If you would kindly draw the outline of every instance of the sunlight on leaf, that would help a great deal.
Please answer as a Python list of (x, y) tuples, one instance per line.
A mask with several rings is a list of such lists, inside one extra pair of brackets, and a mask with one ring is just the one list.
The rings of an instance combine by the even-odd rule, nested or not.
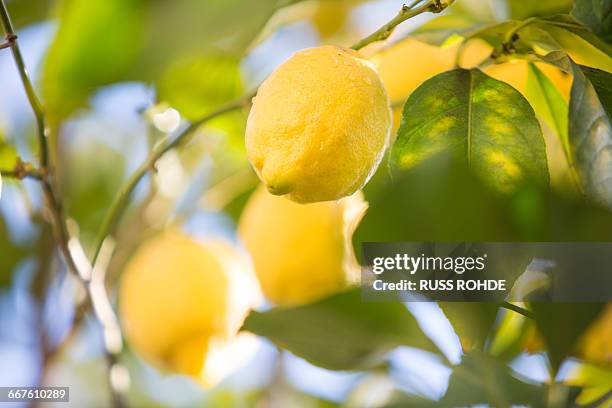
[(433, 156), (447, 152), (458, 158), (496, 189), (507, 192), (516, 189), (519, 185), (528, 182), (546, 186), (549, 180), (544, 141), (539, 124), (532, 109), (522, 95), (509, 85), (489, 77), (480, 71), (458, 69), (441, 74), (425, 82), (409, 98), (405, 106), (398, 138), (392, 150), (392, 162), (404, 170), (410, 168)]
[(568, 104), (552, 81), (533, 63), (529, 63), (526, 88), (527, 98), (537, 114), (545, 121), (547, 125), (554, 129), (567, 153), (569, 153), (568, 128)]

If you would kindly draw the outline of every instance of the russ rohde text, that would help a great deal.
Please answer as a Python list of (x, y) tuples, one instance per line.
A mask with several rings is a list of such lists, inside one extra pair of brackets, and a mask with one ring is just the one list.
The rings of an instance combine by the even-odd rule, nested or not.
[(424, 279), (413, 281), (404, 279), (396, 282), (388, 282), (381, 280), (375, 280), (373, 283), (374, 290), (379, 291), (453, 291), (457, 290), (462, 291), (506, 291), (506, 279), (496, 280), (489, 279), (475, 280), (446, 280)]

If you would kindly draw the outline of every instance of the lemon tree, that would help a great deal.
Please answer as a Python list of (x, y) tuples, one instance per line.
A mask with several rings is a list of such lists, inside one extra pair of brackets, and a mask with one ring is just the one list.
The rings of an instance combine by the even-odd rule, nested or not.
[[(3, 327), (27, 326), (28, 345), (40, 346), (40, 374), (78, 353), (59, 352), (74, 346), (72, 332), (89, 330), (82, 316), (94, 317), (102, 358), (109, 399), (92, 405), (175, 406), (155, 386), (190, 379), (200, 398), (189, 406), (371, 406), (370, 380), (384, 379), (388, 392), (375, 393), (385, 407), (525, 406), (550, 408), (610, 405), (610, 305), (602, 303), (467, 303), (441, 302), (430, 310), (454, 332), (458, 358), (442, 346), (441, 327), (431, 315), (397, 301), (365, 302), (359, 287), (363, 242), (612, 241), (612, 2), (605, 0), (544, 0), (531, 3), (513, 0), (415, 0), (384, 16), (382, 3), (357, 0), (244, 0), (110, 1), (70, 0), (21, 2), (0, 0), (0, 22), (5, 34), (0, 53), (11, 54), (33, 116), (25, 119), (11, 82), (1, 83), (0, 111), (0, 296), (20, 301), (0, 302)], [(341, 402), (324, 401), (287, 380), (282, 356), (290, 353), (327, 370), (360, 373)], [(449, 384), (435, 396), (407, 393), (395, 368), (402, 346), (414, 349), (445, 369)], [(602, 264), (580, 270), (589, 260), (567, 258), (550, 267), (550, 287), (570, 286), (587, 276), (608, 272)], [(495, 271), (512, 285), (532, 261), (523, 253), (507, 253)], [(521, 360), (534, 352), (545, 360), (547, 378), (527, 379), (521, 375)], [(39, 67), (28, 66), (36, 58), (21, 49), (33, 42), (29, 35), (51, 36)], [(55, 329), (58, 292), (70, 305), (69, 322)], [(277, 358), (274, 374), (264, 373), (260, 358), (267, 350)], [(259, 381), (237, 392), (241, 370), (250, 370)], [(26, 303), (28, 320), (12, 325), (12, 319)], [(64, 286), (66, 269), (81, 287)], [(151, 385), (151, 368), (162, 377)], [(41, 30), (20, 31), (35, 22)], [(429, 374), (416, 363), (416, 373)]]

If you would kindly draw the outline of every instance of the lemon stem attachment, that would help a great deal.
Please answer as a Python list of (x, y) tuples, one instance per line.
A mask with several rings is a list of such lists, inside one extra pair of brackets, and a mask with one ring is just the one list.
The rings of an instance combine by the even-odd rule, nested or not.
[(392, 34), (396, 27), (405, 21), (421, 14), (428, 12), (435, 13), (439, 13), (443, 11), (455, 1), (453, 0), (429, 0), (417, 7), (416, 7), (421, 1), (416, 1), (409, 5), (403, 5), (397, 15), (391, 20), (373, 33), (354, 44), (351, 48), (355, 50), (359, 50), (372, 43), (386, 40)]

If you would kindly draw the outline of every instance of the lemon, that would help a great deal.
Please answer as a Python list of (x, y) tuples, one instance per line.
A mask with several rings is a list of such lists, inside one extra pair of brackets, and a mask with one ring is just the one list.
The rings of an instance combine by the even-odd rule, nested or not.
[(265, 296), (276, 305), (286, 306), (308, 303), (339, 291), (355, 280), (357, 268), (350, 240), (353, 231), (366, 209), (366, 205), (359, 193), (336, 202), (326, 202), (307, 204), (300, 204), (270, 194), (263, 188), (259, 188), (250, 198), (241, 217), (238, 230), (240, 236), (253, 259), (255, 270)]
[(322, 46), (299, 51), (278, 67), (261, 85), (254, 100), (248, 119), (245, 139), (248, 158), (262, 181), (273, 195), (286, 195), (292, 200), (303, 203), (334, 200), (351, 195), (366, 183), (380, 162), (389, 139), (391, 120), (389, 100), (379, 75), (370, 63), (354, 51), (334, 46)]
[(119, 292), (119, 308), (122, 325), (127, 338), (134, 350), (153, 365), (175, 372), (191, 376), (207, 386), (212, 386), (243, 363), (237, 357), (247, 354), (256, 347), (247, 333), (236, 335), (249, 309), (257, 304), (261, 297), (257, 281), (247, 260), (226, 242), (199, 242), (178, 232), (169, 231), (144, 243), (128, 263), (123, 275)]

